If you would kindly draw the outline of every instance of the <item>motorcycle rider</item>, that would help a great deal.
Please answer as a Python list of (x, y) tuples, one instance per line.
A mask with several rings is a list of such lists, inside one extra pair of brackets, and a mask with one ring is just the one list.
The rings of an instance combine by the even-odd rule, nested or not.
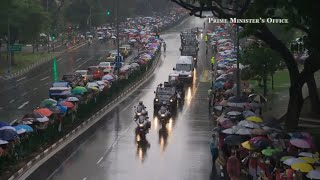
[(171, 113), (170, 114), (169, 108), (166, 101), (163, 101), (159, 111), (160, 112), (164, 110), (167, 111), (168, 115), (169, 117)]
[(163, 40), (163, 44), (164, 52), (166, 51), (166, 44)]
[(145, 121), (147, 121), (147, 126), (146, 130), (148, 134), (149, 130), (150, 126), (151, 128), (151, 121), (147, 119), (149, 118), (148, 115), (148, 111), (147, 111), (145, 106), (144, 105), (142, 101), (139, 101), (139, 103), (137, 107), (136, 106), (135, 118), (134, 118), (136, 122), (139, 118), (139, 116), (137, 114), (137, 110), (141, 109), (142, 110), (142, 114), (140, 115), (145, 116)]

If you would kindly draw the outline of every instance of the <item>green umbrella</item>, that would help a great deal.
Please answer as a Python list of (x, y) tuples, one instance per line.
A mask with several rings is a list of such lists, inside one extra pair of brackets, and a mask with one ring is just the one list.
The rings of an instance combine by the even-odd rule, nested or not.
[(262, 149), (262, 154), (266, 156), (271, 156), (276, 153), (278, 152), (282, 152), (281, 151), (280, 149), (276, 149), (268, 148), (263, 150)]
[(294, 157), (291, 156), (284, 156), (279, 160), (282, 161), (286, 161), (286, 160)]
[(79, 86), (75, 87), (73, 90), (72, 88), (72, 93), (75, 94), (84, 94), (82, 93), (87, 92), (87, 89), (84, 87)]
[(57, 105), (57, 101), (53, 99), (47, 99), (43, 100), (40, 104), (40, 107), (52, 107), (56, 105)]

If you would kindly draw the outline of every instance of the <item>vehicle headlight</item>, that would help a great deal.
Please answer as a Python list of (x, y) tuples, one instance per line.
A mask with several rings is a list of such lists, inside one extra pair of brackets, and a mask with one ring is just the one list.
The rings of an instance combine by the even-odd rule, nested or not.
[(194, 58), (192, 59), (196, 60), (196, 58)]
[(139, 127), (143, 127), (143, 124), (139, 124)]
[(170, 102), (173, 102), (173, 99), (170, 99)]
[(165, 117), (165, 114), (161, 114), (161, 117)]
[(189, 76), (188, 74), (188, 77), (192, 77), (191, 73)]
[(138, 116), (143, 115), (141, 113), (137, 113)]
[(155, 101), (158, 102), (159, 100), (160, 99), (156, 98)]

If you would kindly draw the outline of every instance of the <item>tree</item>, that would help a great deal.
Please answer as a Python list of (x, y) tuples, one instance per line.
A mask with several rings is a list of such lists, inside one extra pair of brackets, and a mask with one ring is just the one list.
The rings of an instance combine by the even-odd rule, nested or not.
[(255, 42), (257, 43), (252, 44), (243, 51), (240, 62), (244, 65), (249, 67), (250, 68), (246, 68), (242, 71), (247, 71), (243, 74), (245, 74), (247, 79), (255, 78), (262, 79), (263, 83), (264, 91), (264, 96), (267, 96), (267, 81), (269, 76), (273, 76), (276, 70), (278, 69), (281, 59), (278, 54), (271, 49), (267, 47), (264, 43), (259, 43)]
[[(265, 23), (257, 24), (237, 24), (245, 27), (248, 35), (250, 34), (255, 36), (263, 41), (272, 49), (279, 53), (288, 68), (290, 78), (289, 101), (285, 123), (289, 129), (297, 128), (303, 103), (302, 86), (307, 82), (310, 96), (313, 101), (313, 107), (319, 107), (320, 103), (315, 85), (314, 73), (320, 69), (320, 46), (319, 44), (320, 36), (319, 32), (320, 28), (320, 23), (318, 20), (318, 9), (314, 7), (320, 7), (320, 1), (316, 0), (303, 1), (297, 0), (261, 0), (257, 1), (245, 0), (195, 0), (190, 3), (190, 1), (178, 0), (172, 0), (172, 1), (189, 10), (191, 15), (202, 17), (202, 11), (211, 11), (214, 16), (221, 18), (249, 18), (266, 19), (271, 17), (279, 19), (282, 18), (288, 19), (289, 23), (285, 25), (286, 29), (299, 29), (307, 34), (306, 42), (304, 44), (309, 51), (309, 56), (304, 65), (304, 69), (300, 73), (293, 55), (286, 44), (280, 40), (276, 36)], [(194, 5), (195, 1), (200, 5)]]

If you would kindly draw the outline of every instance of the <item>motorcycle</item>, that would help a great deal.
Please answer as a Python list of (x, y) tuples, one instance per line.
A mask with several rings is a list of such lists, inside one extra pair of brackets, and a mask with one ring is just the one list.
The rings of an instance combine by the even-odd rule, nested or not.
[(148, 112), (144, 109), (147, 107), (142, 108), (141, 106), (135, 107), (137, 106), (134, 106), (135, 110), (135, 116), (136, 118), (142, 115), (143, 116), (147, 116), (148, 114)]
[(137, 136), (138, 134), (141, 140), (145, 140), (146, 139), (146, 135), (148, 132), (148, 130), (150, 127), (147, 120), (148, 118), (148, 117), (142, 115), (138, 116), (138, 118), (134, 119), (137, 124), (136, 132)]
[(177, 99), (180, 104), (183, 103), (184, 99), (184, 95), (182, 91), (177, 91)]
[(170, 117), (171, 114), (167, 108), (163, 107), (162, 106), (158, 112), (158, 116), (159, 114), (160, 121), (162, 125), (162, 127), (164, 127), (165, 129), (167, 121)]

